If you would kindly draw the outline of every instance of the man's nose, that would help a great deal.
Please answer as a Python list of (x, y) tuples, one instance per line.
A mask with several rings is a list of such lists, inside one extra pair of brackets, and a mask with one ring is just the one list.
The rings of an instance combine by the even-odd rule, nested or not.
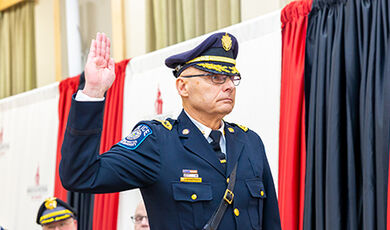
[(148, 225), (148, 219), (147, 218), (143, 218), (141, 222), (142, 225)]
[(234, 88), (235, 88), (235, 86), (231, 77), (227, 77), (226, 81), (223, 83), (224, 91), (231, 90)]

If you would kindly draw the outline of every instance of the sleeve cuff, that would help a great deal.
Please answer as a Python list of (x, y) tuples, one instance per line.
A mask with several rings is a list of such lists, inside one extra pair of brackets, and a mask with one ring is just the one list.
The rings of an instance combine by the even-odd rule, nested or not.
[(83, 93), (82, 90), (78, 90), (78, 91), (75, 98), (76, 101), (104, 101), (105, 99), (105, 97), (101, 98), (97, 98), (91, 97)]

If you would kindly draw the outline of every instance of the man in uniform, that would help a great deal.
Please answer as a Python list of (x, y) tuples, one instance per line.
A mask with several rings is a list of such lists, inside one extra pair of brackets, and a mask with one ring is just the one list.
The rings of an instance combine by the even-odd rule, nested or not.
[(103, 34), (98, 33), (96, 40), (93, 40), (85, 69), (86, 81), (85, 88), (73, 97), (70, 113), (62, 149), (62, 158), (60, 166), (60, 175), (64, 187), (73, 191), (101, 193), (117, 192), (135, 188), (140, 188), (148, 214), (150, 227), (154, 230), (205, 229), (239, 230), (258, 229), (272, 230), (281, 229), (277, 200), (272, 177), (262, 141), (256, 133), (245, 127), (224, 121), (223, 118), (232, 111), (235, 103), (236, 87), (242, 78), (235, 66), (238, 49), (238, 44), (235, 37), (227, 33), (214, 33), (192, 50), (166, 58), (166, 65), (171, 68), (176, 79), (176, 88), (182, 99), (183, 110), (177, 119), (143, 121), (137, 124), (130, 134), (102, 155), (98, 154), (104, 107), (104, 94), (114, 82), (114, 62), (110, 55), (110, 40)]
[(52, 229), (75, 230), (77, 230), (77, 223), (76, 216), (75, 212), (72, 207), (63, 201), (59, 199), (54, 197), (50, 197), (43, 202), (39, 209), (36, 220), (37, 224), (41, 225), (43, 230)]

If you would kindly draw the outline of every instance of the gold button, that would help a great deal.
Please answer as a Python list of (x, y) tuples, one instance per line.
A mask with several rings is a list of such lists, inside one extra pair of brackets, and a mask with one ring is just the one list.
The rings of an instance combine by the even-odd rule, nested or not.
[(263, 196), (264, 196), (264, 191), (261, 190), (260, 195)]
[(228, 179), (227, 177), (226, 182), (229, 183), (229, 178)]
[(234, 129), (229, 127), (228, 129), (230, 133), (234, 133)]
[(194, 193), (191, 197), (192, 200), (196, 200), (197, 199), (197, 195), (195, 194)]
[(239, 216), (239, 211), (236, 207), (234, 210), (234, 214), (237, 216)]
[(184, 129), (183, 131), (182, 129), (182, 134), (186, 135), (189, 134), (190, 131), (188, 129)]

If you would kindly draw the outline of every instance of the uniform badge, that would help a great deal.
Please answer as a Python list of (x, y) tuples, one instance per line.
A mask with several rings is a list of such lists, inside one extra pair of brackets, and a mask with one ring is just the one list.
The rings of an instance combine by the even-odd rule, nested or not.
[(229, 51), (231, 49), (232, 45), (232, 40), (230, 36), (227, 33), (222, 37), (221, 42), (222, 40), (222, 45), (225, 51)]
[(180, 182), (200, 183), (202, 182), (202, 178), (199, 177), (198, 170), (184, 169), (182, 171), (183, 175), (180, 179)]
[(152, 131), (150, 127), (144, 124), (140, 124), (142, 125), (137, 126), (127, 137), (121, 140), (118, 144), (119, 145), (125, 148), (132, 150), (136, 149), (151, 133), (152, 135)]
[(46, 209), (50, 209), (49, 210), (53, 209), (57, 207), (57, 203), (56, 198), (52, 197), (48, 198), (45, 201), (45, 205)]

